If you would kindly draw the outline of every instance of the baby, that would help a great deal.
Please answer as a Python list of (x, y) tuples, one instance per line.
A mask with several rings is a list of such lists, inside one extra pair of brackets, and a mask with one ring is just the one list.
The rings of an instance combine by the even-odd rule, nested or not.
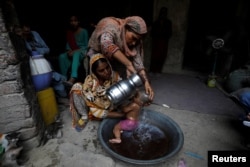
[(126, 119), (122, 120), (114, 126), (113, 133), (115, 137), (115, 138), (109, 140), (110, 143), (121, 143), (121, 132), (122, 134), (123, 130), (130, 131), (134, 129), (138, 126), (138, 120), (141, 108), (150, 102), (148, 95), (146, 94), (144, 90), (142, 91), (137, 91), (137, 92), (132, 99), (132, 103), (131, 101), (128, 105), (123, 105), (121, 108), (122, 112), (126, 113)]

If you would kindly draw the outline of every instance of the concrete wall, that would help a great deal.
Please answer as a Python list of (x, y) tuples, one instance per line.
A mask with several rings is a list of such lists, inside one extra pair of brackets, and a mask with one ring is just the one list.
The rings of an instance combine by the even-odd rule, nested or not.
[[(154, 8), (153, 17), (155, 21), (158, 16), (160, 8), (164, 6), (168, 8), (168, 16), (172, 23), (173, 34), (169, 42), (169, 46), (167, 58), (166, 58), (164, 67), (162, 72), (165, 73), (182, 73), (183, 53), (186, 39), (186, 35), (188, 18), (188, 12), (189, 8), (190, 0), (155, 0), (154, 3)], [(147, 60), (147, 58), (151, 55), (147, 54), (148, 53), (150, 53), (149, 49), (151, 49), (150, 44), (150, 42), (147, 42), (151, 40), (152, 39), (147, 39), (146, 42), (146, 48), (146, 65), (150, 63)]]
[[(21, 138), (20, 138), (25, 149), (29, 149), (38, 146), (43, 133), (45, 128), (44, 123), (42, 119), (40, 110), (34, 89), (32, 85), (29, 67), (29, 60), (24, 48), (19, 45), (19, 41), (14, 37), (10, 38), (11, 36), (6, 27), (10, 28), (11, 25), (18, 24), (14, 9), (10, 4), (1, 3), (6, 6), (1, 6), (0, 11), (0, 119), (0, 133), (21, 132)], [(15, 44), (15, 49), (13, 46), (13, 41)], [(6, 15), (6, 13), (12, 13), (10, 14)], [(8, 9), (8, 12), (5, 10)]]

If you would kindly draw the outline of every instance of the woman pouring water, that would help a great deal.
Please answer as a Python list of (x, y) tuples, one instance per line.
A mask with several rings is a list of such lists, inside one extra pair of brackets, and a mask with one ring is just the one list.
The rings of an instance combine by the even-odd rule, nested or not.
[(142, 38), (146, 35), (147, 31), (147, 27), (145, 21), (141, 17), (137, 16), (132, 16), (124, 19), (117, 18), (113, 17), (107, 17), (100, 20), (92, 34), (89, 40), (88, 46), (89, 48), (87, 55), (90, 57), (97, 53), (101, 53), (110, 60), (113, 69), (118, 72), (123, 79), (124, 79), (134, 73), (138, 73), (144, 81), (144, 85), (146, 93), (148, 94), (151, 101), (153, 100), (154, 94), (153, 90), (148, 80), (143, 62), (143, 55), (144, 57)]

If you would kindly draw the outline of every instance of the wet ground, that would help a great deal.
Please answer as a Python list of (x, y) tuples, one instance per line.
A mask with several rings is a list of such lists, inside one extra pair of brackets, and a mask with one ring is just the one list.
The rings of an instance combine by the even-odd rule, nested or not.
[[(244, 111), (232, 101), (227, 99), (227, 97), (223, 100), (221, 92), (216, 90), (217, 97), (208, 88), (207, 91), (203, 91), (199, 94), (200, 81), (188, 83), (191, 80), (184, 80), (178, 77), (185, 77), (187, 76), (175, 76), (176, 80), (172, 80), (168, 84), (172, 85), (171, 90), (166, 96), (165, 90), (156, 89), (156, 97), (155, 101), (159, 104), (154, 104), (145, 108), (159, 112), (166, 115), (175, 121), (180, 127), (184, 136), (184, 141), (183, 146), (177, 154), (163, 162), (158, 164), (148, 165), (154, 167), (176, 167), (180, 159), (184, 159), (188, 167), (196, 167), (207, 166), (208, 160), (208, 151), (215, 150), (220, 151), (231, 150), (235, 151), (240, 150), (247, 150), (243, 143), (247, 138), (246, 133), (250, 131), (243, 126), (238, 116), (244, 114)], [(73, 130), (71, 124), (71, 116), (69, 110), (69, 106), (67, 104), (60, 104), (59, 108), (64, 125), (62, 129), (63, 135), (61, 138), (50, 139), (44, 146), (33, 149), (28, 154), (29, 159), (25, 166), (32, 167), (62, 167), (67, 166), (78, 167), (82, 166), (87, 167), (128, 167), (139, 166), (137, 165), (122, 161), (114, 157), (105, 151), (98, 138), (98, 134), (97, 134), (100, 123), (99, 121), (90, 121), (84, 130), (80, 132)], [(214, 99), (207, 105), (206, 101), (201, 101), (197, 104), (198, 108), (191, 110), (195, 103), (191, 103), (191, 108), (190, 106), (185, 109), (180, 101), (183, 101), (182, 97), (189, 93), (189, 98), (190, 97), (194, 96), (206, 97), (206, 99)], [(152, 85), (157, 86), (157, 82), (159, 81), (158, 85), (163, 85), (162, 78), (167, 82), (167, 75), (162, 75), (152, 77)], [(177, 99), (172, 104), (179, 104), (175, 106), (163, 100), (167, 95), (175, 97)], [(179, 81), (186, 82), (185, 94), (174, 94), (180, 92)], [(199, 106), (205, 106), (207, 111), (211, 110), (214, 112), (198, 112)], [(226, 114), (227, 110), (231, 110), (232, 108), (236, 109), (233, 114)], [(192, 87), (188, 93), (188, 86), (197, 87), (196, 93)], [(171, 107), (169, 108), (161, 106), (162, 101)], [(180, 102), (176, 97), (179, 96)], [(215, 106), (211, 106), (211, 104), (216, 104)], [(215, 100), (218, 96), (219, 100)], [(194, 97), (198, 100), (199, 97)], [(175, 89), (173, 85), (176, 85)]]

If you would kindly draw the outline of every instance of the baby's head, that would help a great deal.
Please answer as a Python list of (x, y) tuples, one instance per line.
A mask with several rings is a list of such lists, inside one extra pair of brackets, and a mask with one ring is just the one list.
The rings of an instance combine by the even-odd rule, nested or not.
[(142, 90), (138, 90), (135, 95), (134, 97), (134, 101), (137, 103), (141, 104), (143, 106), (151, 101), (149, 98), (148, 93), (147, 95), (144, 89)]

